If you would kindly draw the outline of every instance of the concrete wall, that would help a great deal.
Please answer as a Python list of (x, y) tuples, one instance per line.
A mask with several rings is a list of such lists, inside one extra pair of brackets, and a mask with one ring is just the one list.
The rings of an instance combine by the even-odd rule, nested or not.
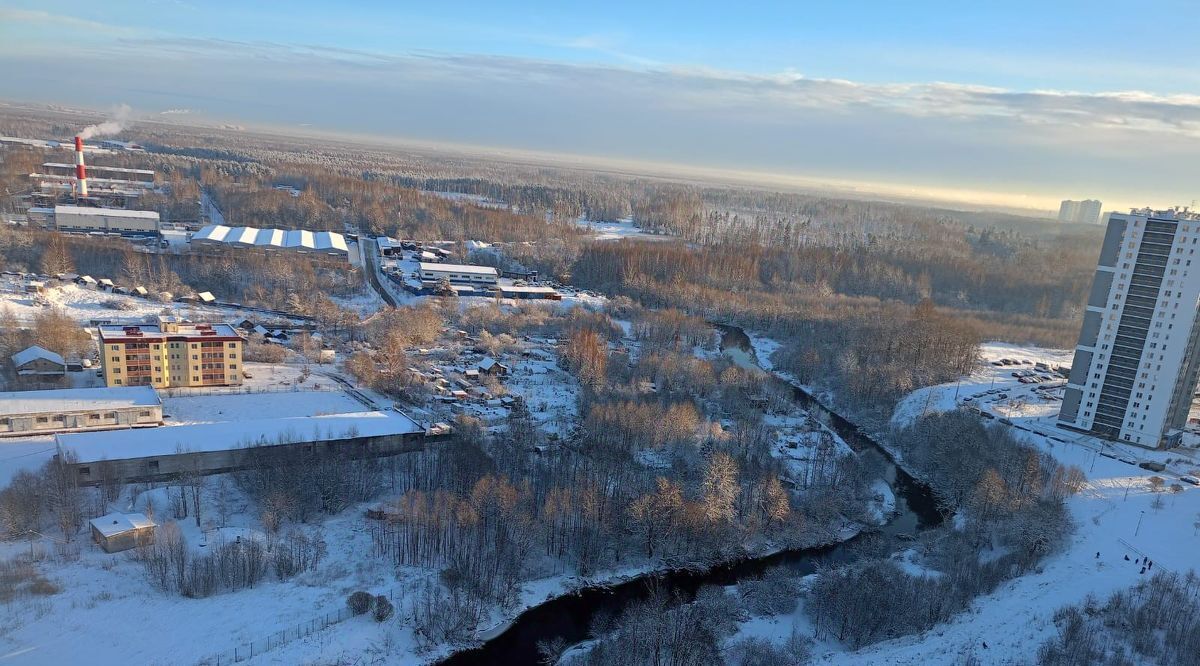
[(26, 414), (0, 419), (0, 434), (64, 432), (158, 425), (162, 422), (162, 408), (158, 405), (74, 411), (70, 412), (50, 412), (38, 414)]
[(76, 472), (80, 485), (97, 485), (107, 482), (161, 482), (173, 480), (181, 473), (215, 474), (246, 469), (258, 465), (285, 465), (306, 457), (358, 459), (389, 456), (420, 451), (425, 445), (447, 440), (450, 435), (425, 436), (423, 432), (410, 434), (330, 440), (315, 442), (259, 446), (218, 451), (188, 452), (148, 457), (75, 463)]

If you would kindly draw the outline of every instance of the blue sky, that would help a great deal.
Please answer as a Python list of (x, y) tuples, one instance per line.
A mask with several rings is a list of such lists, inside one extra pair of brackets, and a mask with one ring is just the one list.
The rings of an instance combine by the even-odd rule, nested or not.
[(784, 3), (480, 2), (428, 3), (162, 2), (0, 2), (0, 97), (99, 107), (128, 104), (145, 116), (173, 109), (222, 120), (764, 172), (932, 190), (956, 190), (1049, 207), (1057, 198), (1098, 196), (1119, 205), (1189, 203), (1200, 191), (1192, 177), (1200, 136), (1200, 40), (1167, 31), (1195, 27), (1200, 11), (1195, 2), (796, 2)]

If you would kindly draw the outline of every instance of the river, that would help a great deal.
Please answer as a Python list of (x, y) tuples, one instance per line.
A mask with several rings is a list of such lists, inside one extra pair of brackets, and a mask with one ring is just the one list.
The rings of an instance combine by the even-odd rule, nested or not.
[[(524, 611), (503, 632), (476, 648), (457, 652), (440, 663), (446, 666), (497, 664), (533, 666), (542, 663), (536, 644), (558, 637), (573, 645), (589, 638), (589, 625), (599, 613), (616, 616), (633, 603), (649, 597), (649, 580), (655, 579), (660, 590), (690, 601), (702, 585), (730, 585), (760, 576), (770, 568), (782, 566), (799, 576), (813, 573), (820, 564), (847, 563), (861, 556), (861, 550), (856, 548), (861, 536), (837, 544), (816, 548), (783, 551), (772, 555), (743, 559), (701, 571), (675, 570), (658, 573), (607, 586), (584, 588), (576, 593), (557, 597)], [(941, 524), (943, 517), (930, 490), (893, 464), (886, 451), (849, 421), (827, 409), (799, 387), (793, 387), (796, 403), (839, 435), (856, 451), (878, 449), (887, 461), (885, 475), (896, 496), (896, 513), (886, 525), (873, 533), (885, 539), (889, 550), (897, 549), (904, 539), (922, 530)], [(740, 328), (721, 325), (722, 350), (740, 365), (757, 365), (750, 340)]]

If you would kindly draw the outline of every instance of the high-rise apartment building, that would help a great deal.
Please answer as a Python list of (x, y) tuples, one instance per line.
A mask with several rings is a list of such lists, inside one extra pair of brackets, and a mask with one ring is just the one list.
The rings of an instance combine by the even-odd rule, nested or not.
[(1100, 222), (1102, 203), (1097, 200), (1090, 199), (1082, 201), (1066, 200), (1061, 202), (1057, 221), (1069, 223), (1096, 224)]
[(1200, 297), (1200, 216), (1182, 211), (1137, 210), (1127, 214), (1111, 213), (1059, 417), (1060, 425), (1111, 439), (1152, 447), (1174, 446), (1187, 419), (1200, 369), (1200, 322), (1196, 316)]
[(99, 333), (103, 374), (107, 386), (152, 386), (157, 388), (242, 385), (243, 381), (242, 358), (243, 339), (233, 327), (227, 324), (193, 324), (181, 322), (172, 317), (159, 317), (156, 325), (112, 326), (99, 326)]

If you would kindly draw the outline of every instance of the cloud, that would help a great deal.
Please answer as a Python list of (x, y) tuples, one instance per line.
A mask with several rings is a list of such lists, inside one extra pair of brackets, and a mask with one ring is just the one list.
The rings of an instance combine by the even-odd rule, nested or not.
[[(419, 139), (825, 177), (1033, 192), (1048, 198), (1105, 196), (1133, 203), (1177, 203), (1194, 198), (1193, 161), (1200, 146), (1200, 96), (1155, 94), (1134, 89), (1095, 93), (1064, 90), (1021, 90), (935, 81), (876, 83), (810, 77), (794, 70), (760, 75), (704, 68), (635, 64), (615, 66), (496, 56), (418, 52), (398, 54), (300, 44), (201, 39), (120, 39), (82, 61), (0, 55), (0, 85), (43, 100), (104, 106), (123, 100), (150, 112), (202, 104), (207, 115), (232, 121), (320, 128)], [(579, 39), (579, 47), (607, 47), (605, 39), (588, 37)]]
[(90, 20), (67, 14), (55, 14), (44, 11), (0, 8), (0, 23), (12, 26), (19, 23), (49, 27), (68, 28), (74, 28), (93, 33), (101, 33), (112, 36), (126, 36), (139, 34), (137, 30), (128, 27)]

